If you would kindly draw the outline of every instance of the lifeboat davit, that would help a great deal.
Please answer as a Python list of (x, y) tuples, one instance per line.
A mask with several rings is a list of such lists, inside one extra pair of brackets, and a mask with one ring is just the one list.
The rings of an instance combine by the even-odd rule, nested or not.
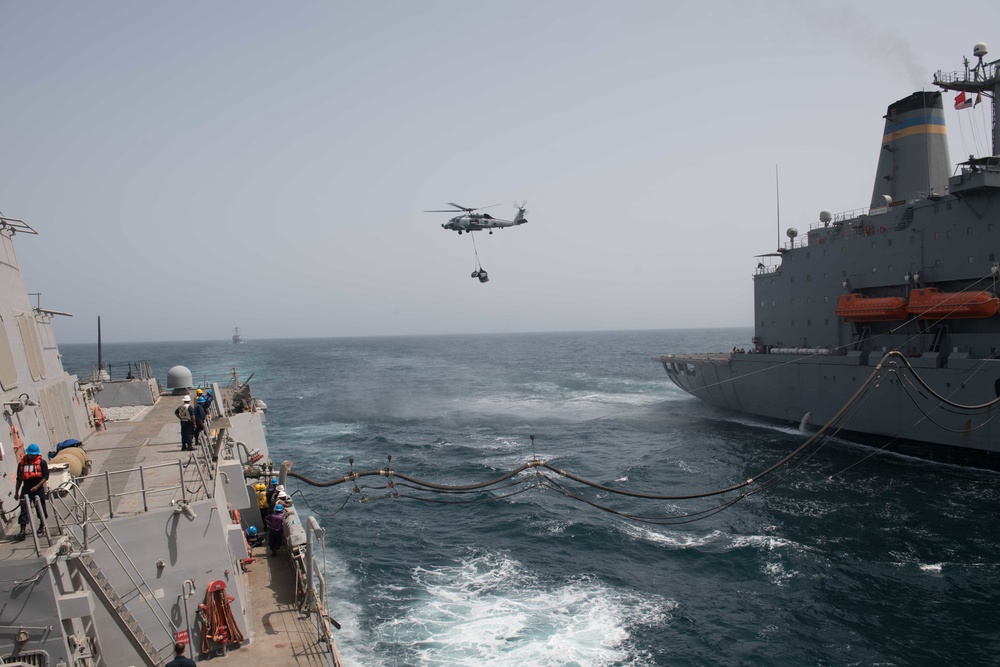
[(936, 288), (921, 288), (912, 291), (907, 308), (908, 313), (915, 315), (921, 320), (934, 319), (962, 319), (991, 317), (1000, 311), (1000, 299), (991, 293), (984, 291), (956, 292), (943, 292)]
[(905, 319), (907, 315), (907, 301), (900, 297), (868, 297), (862, 294), (847, 294), (839, 297), (836, 315), (843, 318), (849, 322), (868, 322), (897, 321)]

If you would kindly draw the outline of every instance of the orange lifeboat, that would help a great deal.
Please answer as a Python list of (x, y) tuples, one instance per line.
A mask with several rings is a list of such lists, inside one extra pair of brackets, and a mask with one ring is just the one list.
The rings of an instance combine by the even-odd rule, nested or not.
[(900, 297), (870, 297), (860, 294), (847, 294), (839, 297), (836, 315), (843, 318), (849, 322), (866, 322), (897, 321), (905, 319), (907, 315), (907, 301)]
[(962, 319), (991, 317), (1000, 310), (1000, 299), (989, 292), (983, 291), (958, 292), (954, 293), (944, 292), (936, 288), (921, 288), (912, 291), (907, 309), (908, 313), (915, 315), (921, 320), (934, 319)]

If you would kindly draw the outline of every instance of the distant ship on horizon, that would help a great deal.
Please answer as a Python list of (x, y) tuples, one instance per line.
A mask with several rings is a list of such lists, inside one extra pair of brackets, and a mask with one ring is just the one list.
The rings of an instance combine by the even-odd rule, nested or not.
[(235, 344), (239, 344), (244, 342), (243, 338), (240, 331), (239, 327), (236, 327), (232, 336), (232, 342)]

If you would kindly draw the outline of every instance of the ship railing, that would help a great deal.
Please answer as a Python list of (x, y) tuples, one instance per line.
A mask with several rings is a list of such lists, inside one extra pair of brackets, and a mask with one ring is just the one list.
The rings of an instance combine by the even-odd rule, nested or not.
[(992, 80), (1000, 77), (1000, 61), (996, 61), (991, 63), (983, 63), (983, 67), (981, 71), (978, 67), (962, 71), (946, 72), (939, 70), (934, 74), (934, 84), (951, 84), (969, 82), (982, 82)]
[[(92, 552), (91, 545), (94, 539), (98, 539), (104, 543), (108, 551), (139, 595), (132, 597), (141, 599), (149, 610), (169, 641), (166, 645), (158, 648), (159, 652), (162, 656), (166, 648), (173, 645), (174, 633), (177, 629), (170, 620), (170, 616), (160, 603), (139, 568), (130, 557), (110, 526), (95, 508), (96, 503), (89, 500), (77, 482), (79, 478), (61, 484), (58, 488), (65, 493), (51, 493), (54, 502), (58, 502), (62, 507), (64, 513), (54, 512), (60, 534), (66, 534), (77, 550), (86, 553)], [(65, 501), (71, 494), (74, 500), (72, 505)], [(73, 517), (75, 526), (65, 520)], [(79, 536), (73, 531), (74, 527), (80, 532)]]
[[(325, 543), (325, 529), (321, 527), (315, 517), (309, 516), (301, 527), (305, 534), (305, 542), (293, 546), (291, 536), (292, 532), (286, 523), (286, 542), (295, 575), (295, 600), (300, 613), (313, 616), (319, 635), (320, 642), (326, 645), (325, 657), (329, 658), (333, 667), (343, 667), (333, 634), (333, 626), (340, 627), (329, 615), (328, 610), (326, 580), (327, 582)], [(286, 477), (292, 465), (290, 461), (284, 461), (281, 465), (278, 475), (279, 484), (286, 485)], [(323, 549), (322, 566), (316, 558), (315, 552), (317, 543)]]
[(141, 380), (149, 380), (155, 377), (149, 362), (141, 361), (129, 362), (124, 366), (120, 366), (114, 367), (110, 364), (106, 364), (103, 368), (92, 367), (89, 376), (89, 381), (93, 383), (104, 381), (123, 381), (136, 379)]
[[(115, 518), (116, 513), (129, 515), (147, 512), (151, 509), (171, 506), (179, 500), (188, 502), (210, 496), (209, 486), (205, 478), (211, 474), (203, 469), (205, 462), (202, 456), (196, 454), (186, 461), (182, 460), (113, 471), (107, 470), (101, 473), (76, 478), (71, 485), (63, 484), (53, 492), (54, 496), (73, 495), (73, 506), (80, 508), (85, 504), (93, 508), (106, 505), (109, 519)], [(93, 492), (102, 486), (107, 492), (92, 500), (80, 500), (75, 491), (85, 485)], [(116, 482), (123, 475), (128, 480), (138, 479), (138, 488), (115, 491)], [(186, 468), (194, 467), (195, 475), (189, 475)], [(189, 488), (189, 483), (195, 483), (195, 488)], [(72, 516), (82, 516), (77, 510)]]
[[(294, 564), (295, 578), (295, 598), (300, 613), (314, 615), (320, 642), (326, 645), (327, 656), (335, 667), (341, 667), (342, 665), (333, 634), (333, 621), (328, 612), (326, 581), (325, 531), (314, 517), (309, 516), (305, 524), (306, 542), (305, 547), (293, 551), (291, 555)], [(317, 541), (323, 548), (322, 568), (315, 556), (315, 545)]]

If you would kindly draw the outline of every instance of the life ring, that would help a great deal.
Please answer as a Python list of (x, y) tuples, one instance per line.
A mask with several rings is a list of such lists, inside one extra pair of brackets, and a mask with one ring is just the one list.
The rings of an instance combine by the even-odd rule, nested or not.
[(869, 236), (873, 234), (873, 227), (871, 226), (866, 226), (865, 229), (865, 234)]
[(879, 229), (880, 233), (885, 234), (886, 232), (887, 231), (885, 226), (883, 224)]
[(826, 239), (824, 238), (820, 238), (818, 242), (820, 243), (818, 244), (824, 244), (826, 243)]

